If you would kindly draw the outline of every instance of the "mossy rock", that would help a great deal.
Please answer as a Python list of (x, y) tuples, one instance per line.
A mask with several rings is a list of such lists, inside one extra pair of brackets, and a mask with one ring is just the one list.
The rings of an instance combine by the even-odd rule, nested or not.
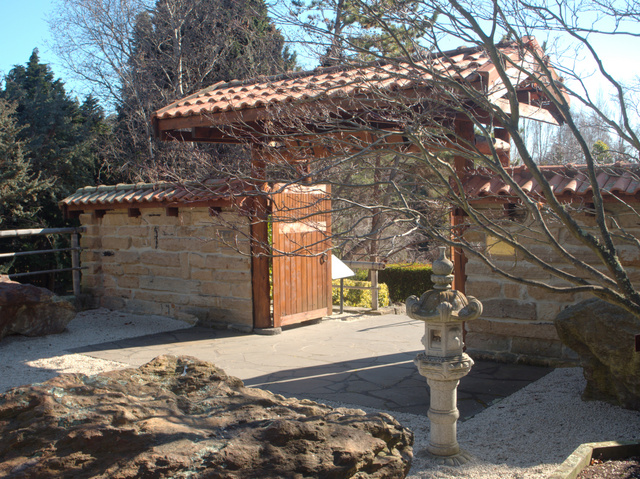
[(561, 312), (555, 320), (556, 329), (562, 342), (580, 356), (587, 384), (583, 395), (584, 399), (604, 400), (631, 409), (640, 410), (640, 353), (635, 351), (635, 335), (640, 332), (640, 319), (622, 308), (598, 299), (590, 299), (567, 308)]

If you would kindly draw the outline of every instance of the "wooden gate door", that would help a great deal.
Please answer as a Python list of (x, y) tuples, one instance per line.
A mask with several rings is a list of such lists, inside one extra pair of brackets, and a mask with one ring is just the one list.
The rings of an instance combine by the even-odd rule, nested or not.
[(329, 192), (329, 185), (307, 186), (295, 185), (273, 195), (272, 223), (273, 273), (273, 326), (278, 327), (318, 318), (332, 314), (331, 258), (331, 220)]

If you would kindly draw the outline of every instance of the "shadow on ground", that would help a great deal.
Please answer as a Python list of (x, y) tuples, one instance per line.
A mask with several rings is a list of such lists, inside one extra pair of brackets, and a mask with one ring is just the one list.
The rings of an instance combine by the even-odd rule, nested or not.
[[(131, 364), (141, 364), (163, 353), (195, 356), (202, 360), (211, 361), (231, 374), (235, 371), (244, 371), (240, 376), (247, 386), (263, 388), (285, 396), (344, 403), (351, 405), (424, 415), (429, 409), (429, 392), (425, 378), (419, 375), (413, 361), (419, 350), (342, 361), (328, 362), (313, 366), (285, 368), (274, 365), (270, 369), (267, 355), (261, 369), (252, 372), (243, 352), (243, 338), (256, 338), (256, 336), (199, 327), (185, 329), (77, 348), (71, 351), (113, 361), (118, 355)], [(466, 419), (549, 373), (552, 368), (497, 363), (477, 360), (469, 375), (462, 379), (458, 391), (458, 406), (462, 419)], [(217, 344), (230, 341), (238, 342), (238, 353), (222, 357), (216, 356)], [(296, 356), (291, 354), (291, 364), (296, 364)], [(265, 374), (264, 368), (273, 371)], [(295, 354), (305, 354), (300, 350)]]
[[(287, 396), (304, 397), (321, 401), (333, 401), (366, 407), (423, 415), (429, 410), (429, 390), (425, 378), (419, 375), (413, 361), (418, 351), (409, 353), (395, 354), (375, 358), (377, 364), (371, 365), (371, 358), (330, 364), (323, 366), (284, 370), (243, 380), (247, 386), (258, 387)], [(477, 361), (467, 377), (462, 379), (458, 388), (458, 407), (462, 421), (469, 418), (550, 372), (552, 368), (503, 364), (486, 361)]]

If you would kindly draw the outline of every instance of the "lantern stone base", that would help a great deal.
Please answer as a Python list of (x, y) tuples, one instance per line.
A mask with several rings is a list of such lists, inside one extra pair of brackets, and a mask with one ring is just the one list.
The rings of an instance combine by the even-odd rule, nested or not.
[(460, 449), (456, 437), (456, 429), (459, 412), (457, 408), (457, 387), (459, 383), (459, 379), (467, 374), (473, 365), (473, 360), (465, 353), (455, 357), (444, 358), (428, 356), (421, 352), (414, 361), (421, 375), (425, 376), (430, 389), (430, 406), (428, 414), (431, 424), (428, 452), (436, 456), (445, 457), (452, 457), (460, 454)]
[(418, 455), (427, 459), (434, 464), (438, 465), (449, 466), (453, 467), (463, 465), (473, 460), (473, 456), (465, 450), (460, 449), (458, 453), (453, 455), (448, 456), (444, 456), (433, 454), (426, 449), (423, 450), (416, 453)]
[(420, 374), (428, 379), (433, 379), (449, 381), (450, 380), (458, 380), (468, 374), (474, 362), (468, 354), (464, 353), (456, 356), (450, 357), (429, 356), (424, 353), (419, 353), (414, 360), (414, 363), (417, 367)]

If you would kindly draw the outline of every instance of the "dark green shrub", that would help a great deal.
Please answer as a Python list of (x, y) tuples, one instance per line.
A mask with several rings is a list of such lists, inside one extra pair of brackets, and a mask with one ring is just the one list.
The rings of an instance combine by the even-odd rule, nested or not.
[(379, 271), (378, 277), (378, 281), (382, 283), (386, 283), (389, 289), (390, 299), (393, 302), (404, 302), (409, 296), (414, 295), (419, 296), (426, 291), (433, 288), (433, 284), (431, 280), (432, 269), (431, 265), (418, 263), (406, 264), (388, 264), (384, 270)]

